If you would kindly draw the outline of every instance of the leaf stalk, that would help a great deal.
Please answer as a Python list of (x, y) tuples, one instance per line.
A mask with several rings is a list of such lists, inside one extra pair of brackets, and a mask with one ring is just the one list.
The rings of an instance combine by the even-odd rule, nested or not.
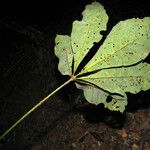
[(36, 109), (49, 99), (49, 98), (61, 89), (72, 81), (75, 80), (73, 77), (71, 78), (56, 89), (48, 95), (33, 107), (27, 112), (17, 121), (8, 129), (6, 130), (2, 136), (0, 136), (0, 140), (4, 139), (4, 138), (9, 132), (10, 134), (10, 130), (11, 131), (19, 124), (30, 114)]

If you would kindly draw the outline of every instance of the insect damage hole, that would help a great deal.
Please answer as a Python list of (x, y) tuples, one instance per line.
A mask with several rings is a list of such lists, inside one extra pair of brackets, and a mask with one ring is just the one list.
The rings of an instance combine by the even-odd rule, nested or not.
[(107, 103), (110, 103), (112, 100), (112, 96), (109, 95), (106, 100)]

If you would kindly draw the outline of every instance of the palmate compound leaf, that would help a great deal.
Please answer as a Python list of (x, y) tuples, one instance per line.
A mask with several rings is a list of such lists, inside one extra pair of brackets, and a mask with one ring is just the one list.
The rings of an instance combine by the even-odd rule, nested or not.
[[(82, 87), (86, 99), (91, 103), (95, 104), (104, 103), (105, 107), (109, 108), (111, 110), (117, 110), (123, 112), (127, 103), (127, 100), (125, 92), (137, 93), (141, 90), (146, 90), (150, 88), (150, 65), (145, 63), (140, 63), (136, 65), (132, 65), (144, 59), (150, 52), (150, 17), (146, 17), (142, 19), (135, 18), (122, 21), (115, 25), (110, 33), (96, 54), (91, 60), (81, 71), (76, 77), (76, 81), (86, 84), (86, 86)], [(92, 46), (94, 42), (98, 42), (102, 37), (99, 33), (100, 31), (105, 30), (108, 17), (107, 16), (103, 7), (99, 3), (95, 2), (90, 5), (87, 5), (83, 13), (83, 17), (82, 21), (74, 21), (73, 26), (71, 37), (58, 35), (55, 40), (56, 44), (55, 49), (55, 53), (59, 59), (59, 64), (58, 68), (62, 74), (73, 76), (71, 70), (72, 60), (74, 56), (74, 72), (82, 60)], [(96, 73), (86, 76), (77, 76), (86, 73), (101, 69), (103, 70)], [(106, 100), (109, 95), (113, 96), (112, 97), (112, 101), (108, 103)], [(88, 26), (85, 26), (87, 22)], [(112, 68), (114, 67), (120, 67), (118, 68)], [(104, 69), (105, 68), (110, 68), (108, 69)], [(117, 95), (121, 94), (122, 96)]]
[[(78, 66), (88, 51), (93, 45), (94, 42), (98, 42), (102, 37), (99, 32), (106, 29), (106, 25), (108, 17), (102, 5), (94, 1), (91, 5), (87, 5), (85, 10), (83, 13), (83, 17), (82, 21), (74, 21), (71, 36), (72, 37), (60, 35), (57, 35), (55, 41), (56, 42), (55, 51), (56, 56), (59, 58), (59, 64), (58, 68), (62, 74), (66, 75), (70, 75), (70, 79), (64, 83), (56, 89), (43, 99), (31, 109), (26, 113), (16, 122), (0, 137), (0, 141), (2, 139), (26, 117), (58, 91), (72, 81), (76, 81), (78, 83), (86, 85), (82, 87), (86, 99), (90, 102), (96, 104), (103, 103), (105, 107), (109, 108), (111, 110), (115, 110), (123, 112), (127, 103), (127, 100), (125, 92), (137, 93), (141, 90), (145, 90), (150, 89), (150, 64), (145, 63), (141, 62), (137, 63), (139, 61), (143, 60), (150, 52), (150, 18), (148, 17), (141, 19), (131, 19), (124, 21), (118, 23), (112, 30), (98, 52), (90, 62), (76, 75), (76, 70)], [(110, 96), (113, 98), (108, 100), (108, 96)], [(88, 73), (86, 76), (82, 73)], [(71, 65), (75, 65), (74, 69), (71, 69), (74, 67)], [(92, 72), (94, 74), (88, 74)]]

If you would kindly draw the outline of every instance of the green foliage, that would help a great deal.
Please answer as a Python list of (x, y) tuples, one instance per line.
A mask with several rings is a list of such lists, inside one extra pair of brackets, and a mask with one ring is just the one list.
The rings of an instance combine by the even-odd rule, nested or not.
[[(57, 35), (55, 40), (56, 44), (55, 49), (55, 53), (59, 59), (59, 64), (58, 68), (62, 74), (68, 75), (76, 81), (77, 87), (83, 90), (85, 97), (90, 103), (97, 104), (103, 103), (105, 107), (109, 108), (111, 110), (116, 110), (122, 112), (124, 111), (127, 104), (127, 99), (126, 92), (130, 92), (135, 94), (142, 90), (146, 90), (150, 89), (150, 65), (142, 61), (147, 57), (150, 52), (150, 17), (146, 17), (142, 19), (136, 18), (128, 19), (120, 22), (114, 26), (104, 42), (99, 49), (95, 55), (79, 73), (75, 75), (75, 72), (83, 59), (92, 47), (94, 42), (99, 42), (102, 38), (100, 31), (106, 30), (106, 26), (108, 21), (108, 17), (104, 8), (101, 4), (97, 2), (93, 2), (92, 4), (86, 6), (85, 10), (83, 12), (83, 19), (80, 21), (73, 21), (72, 32), (70, 37), (65, 35)], [(107, 102), (108, 95), (112, 97), (111, 102)], [(74, 71), (72, 74), (72, 63), (74, 61)], [(82, 76), (83, 74), (93, 72), (93, 74)], [(79, 84), (84, 82), (84, 86)], [(92, 71), (96, 71), (95, 73)]]
[(127, 99), (126, 92), (137, 93), (142, 90), (146, 90), (150, 89), (150, 64), (143, 62), (150, 52), (150, 17), (146, 17), (142, 19), (136, 18), (126, 20), (122, 21), (115, 25), (110, 33), (95, 55), (81, 70), (78, 74), (75, 74), (77, 69), (79, 65), (83, 59), (87, 54), (92, 47), (94, 43), (99, 42), (102, 38), (100, 32), (106, 30), (106, 26), (108, 21), (108, 17), (104, 8), (101, 4), (97, 2), (93, 2), (92, 4), (86, 6), (85, 10), (83, 12), (83, 19), (80, 21), (74, 21), (73, 23), (72, 32), (70, 36), (66, 35), (57, 35), (55, 41), (56, 44), (55, 49), (55, 53), (59, 60), (58, 70), (64, 75), (69, 75), (70, 79), (64, 83), (43, 99), (26, 113), (7, 130), (0, 138), (2, 139), (13, 129), (31, 113), (45, 102), (53, 95), (62, 88), (71, 82), (75, 81), (78, 88), (83, 90), (85, 97), (90, 103), (97, 104), (103, 103), (105, 107), (113, 111), (118, 111), (123, 112), (127, 103)]

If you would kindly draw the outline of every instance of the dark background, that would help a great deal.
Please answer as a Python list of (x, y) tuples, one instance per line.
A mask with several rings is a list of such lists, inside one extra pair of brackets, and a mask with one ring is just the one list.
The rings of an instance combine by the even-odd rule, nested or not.
[[(70, 34), (73, 21), (82, 18), (81, 13), (84, 9), (86, 4), (92, 3), (92, 0), (84, 0), (52, 1), (6, 1), (0, 4), (0, 135), (15, 121), (41, 99), (63, 82), (65, 78), (61, 76), (57, 69), (58, 60), (54, 54), (54, 41), (56, 34)], [(6, 140), (1, 143), (0, 148), (5, 149), (30, 149), (35, 141), (41, 141), (46, 138), (47, 132), (54, 127), (57, 120), (62, 119), (64, 114), (74, 106), (74, 102), (81, 93), (73, 87), (68, 87), (57, 94), (47, 103), (32, 114), (26, 120), (7, 136)], [(146, 16), (150, 16), (150, 9), (148, 1), (138, 0), (139, 1), (129, 0), (124, 1), (120, 0), (101, 0), (100, 2), (104, 6), (109, 17), (109, 23), (111, 27), (121, 20), (123, 20), (134, 17), (142, 18)], [(130, 94), (129, 103), (127, 110), (134, 111), (142, 107), (149, 107), (149, 92), (143, 92), (138, 94), (136, 98)], [(93, 112), (95, 116), (100, 113), (98, 107), (91, 105), (86, 110), (81, 110), (86, 114), (87, 121), (92, 122), (96, 122), (101, 121), (96, 117), (92, 118)], [(149, 63), (149, 56), (147, 59)], [(110, 115), (113, 112), (109, 112)]]

